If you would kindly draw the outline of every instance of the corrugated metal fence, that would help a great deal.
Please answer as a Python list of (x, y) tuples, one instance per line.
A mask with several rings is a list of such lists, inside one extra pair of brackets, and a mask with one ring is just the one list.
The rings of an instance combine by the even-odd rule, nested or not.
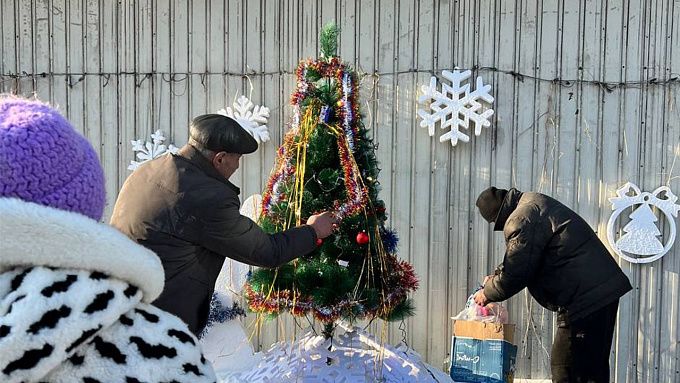
[[(602, 236), (611, 210), (607, 199), (628, 179), (648, 191), (667, 183), (680, 194), (680, 119), (677, 84), (659, 84), (680, 74), (680, 1), (665, 0), (649, 1), (546, 1), (400, 0), (346, 1), (98, 0), (1, 0), (0, 5), (0, 91), (32, 94), (57, 104), (99, 151), (106, 174), (110, 210), (133, 155), (129, 141), (162, 129), (178, 146), (185, 142), (189, 117), (228, 106), (239, 93), (271, 108), (272, 141), (246, 159), (234, 179), (246, 196), (261, 191), (291, 112), (287, 101), (295, 86), (293, 71), (299, 59), (316, 55), (318, 29), (333, 19), (342, 27), (340, 55), (363, 73), (361, 94), (363, 113), (374, 134), (382, 167), (380, 181), (393, 225), (401, 235), (401, 255), (413, 263), (423, 282), (415, 295), (418, 316), (406, 322), (406, 341), (432, 363), (440, 366), (450, 347), (451, 324), (449, 317), (462, 308), (469, 293), (503, 256), (502, 236), (492, 232), (473, 207), (477, 193), (491, 184), (545, 192), (575, 208)], [(616, 382), (679, 382), (680, 243), (660, 261), (642, 266), (621, 262), (635, 289), (622, 300), (613, 353)], [(496, 112), (492, 128), (454, 148), (429, 137), (416, 119), (417, 97), (432, 73), (456, 67), (473, 69), (493, 86)], [(549, 352), (553, 334), (554, 316), (531, 301), (524, 292), (510, 301), (511, 317), (517, 323), (520, 352), (517, 377), (549, 378)], [(255, 341), (263, 346), (292, 334), (294, 327), (289, 317), (270, 324)], [(390, 342), (403, 339), (397, 325), (390, 325)]]

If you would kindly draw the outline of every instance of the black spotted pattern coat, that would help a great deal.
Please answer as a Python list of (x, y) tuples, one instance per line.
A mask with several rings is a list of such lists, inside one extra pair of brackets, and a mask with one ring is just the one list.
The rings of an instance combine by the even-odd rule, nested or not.
[(163, 273), (160, 263), (153, 253), (134, 243), (116, 230), (82, 216), (17, 200), (0, 199), (0, 232), (3, 238), (0, 249), (0, 382), (212, 382), (216, 380), (212, 367), (203, 357), (197, 340), (180, 319), (149, 304), (162, 290)]

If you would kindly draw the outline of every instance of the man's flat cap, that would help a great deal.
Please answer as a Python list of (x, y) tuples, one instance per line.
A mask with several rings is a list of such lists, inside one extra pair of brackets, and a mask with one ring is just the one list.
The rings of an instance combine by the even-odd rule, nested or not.
[(229, 117), (219, 114), (206, 114), (195, 117), (192, 121), (190, 127), (190, 137), (195, 141), (206, 149), (216, 152), (224, 152), (231, 153), (246, 154), (254, 152), (258, 147), (257, 141), (235, 120)]

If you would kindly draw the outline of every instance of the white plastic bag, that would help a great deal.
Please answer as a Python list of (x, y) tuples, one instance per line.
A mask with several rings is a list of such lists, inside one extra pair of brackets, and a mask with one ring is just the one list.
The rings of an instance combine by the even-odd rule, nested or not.
[(506, 308), (500, 303), (490, 303), (485, 306), (480, 306), (474, 302), (474, 293), (469, 296), (464, 309), (452, 319), (459, 320), (487, 322), (491, 322), (504, 324), (508, 324), (508, 313)]

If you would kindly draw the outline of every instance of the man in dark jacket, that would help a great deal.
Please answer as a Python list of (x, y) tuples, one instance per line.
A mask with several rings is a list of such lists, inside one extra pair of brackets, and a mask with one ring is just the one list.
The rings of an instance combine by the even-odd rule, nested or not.
[(506, 253), (502, 264), (498, 266), (494, 275), (485, 278), (484, 288), (475, 294), (475, 301), (482, 305), (506, 300), (526, 287), (539, 304), (550, 310), (558, 312), (558, 330), (553, 344), (551, 362), (552, 377), (554, 382), (609, 382), (609, 358), (619, 298), (632, 289), (628, 279), (589, 225), (577, 214), (556, 200), (542, 194), (529, 192), (523, 193), (515, 189), (505, 190), (492, 187), (481, 193), (475, 204), (486, 221), (494, 224), (494, 231), (503, 230), (506, 242)]
[(113, 211), (111, 224), (139, 243), (155, 252), (161, 259), (165, 273), (165, 288), (160, 296), (153, 304), (183, 319), (195, 334), (199, 334), (206, 324), (215, 283), (226, 257), (245, 263), (262, 267), (276, 267), (315, 250), (317, 238), (324, 238), (331, 234), (335, 220), (329, 212), (311, 216), (304, 225), (271, 235), (265, 233), (250, 219), (240, 214), (239, 189), (227, 179), (238, 169), (240, 156), (257, 150), (257, 142), (233, 119), (217, 114), (197, 116), (191, 123), (189, 142), (175, 155), (166, 155), (144, 164), (132, 173), (123, 186)]

